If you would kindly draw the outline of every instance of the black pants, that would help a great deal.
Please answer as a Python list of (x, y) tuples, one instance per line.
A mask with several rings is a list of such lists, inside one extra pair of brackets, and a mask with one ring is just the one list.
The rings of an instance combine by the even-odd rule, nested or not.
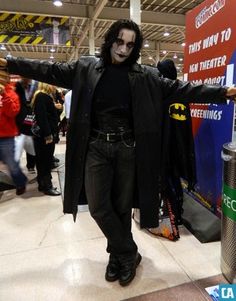
[(34, 155), (32, 155), (28, 153), (26, 153), (26, 159), (27, 163), (26, 165), (27, 169), (34, 168), (36, 163), (35, 160), (36, 160)]
[(134, 189), (135, 173), (135, 148), (133, 139), (112, 143), (101, 140), (97, 138), (91, 138), (86, 161), (85, 180), (85, 187), (89, 208), (91, 215), (95, 220), (107, 239), (107, 252), (119, 255), (122, 254), (133, 254), (137, 252), (137, 247), (133, 239), (131, 231), (131, 215)]
[(51, 173), (51, 168), (53, 157), (55, 147), (55, 143), (53, 142), (49, 144), (45, 144), (45, 139), (40, 137), (34, 137), (34, 142), (36, 157), (35, 156), (36, 161), (37, 177), (38, 185), (41, 190), (47, 190), (51, 188), (52, 188), (52, 184), (51, 179), (52, 178)]

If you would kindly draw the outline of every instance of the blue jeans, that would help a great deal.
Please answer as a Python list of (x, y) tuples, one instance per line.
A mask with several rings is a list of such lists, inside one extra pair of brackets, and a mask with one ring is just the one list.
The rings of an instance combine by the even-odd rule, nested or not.
[(90, 213), (107, 239), (107, 252), (118, 255), (123, 254), (136, 254), (137, 248), (132, 236), (131, 227), (131, 213), (134, 196), (135, 174), (135, 144), (133, 139), (119, 141), (114, 143), (107, 142), (98, 138), (91, 138), (89, 145), (86, 161), (85, 172), (85, 187)]
[(0, 138), (0, 161), (2, 161), (8, 168), (13, 181), (16, 187), (22, 187), (26, 186), (27, 178), (22, 171), (19, 165), (19, 162), (16, 162), (14, 156), (15, 148), (14, 137), (10, 137), (12, 138)]

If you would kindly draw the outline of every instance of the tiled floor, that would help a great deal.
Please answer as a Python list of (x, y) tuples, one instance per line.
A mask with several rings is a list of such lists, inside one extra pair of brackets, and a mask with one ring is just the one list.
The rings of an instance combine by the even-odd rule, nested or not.
[(216, 275), (218, 276), (213, 276), (199, 280), (188, 282), (190, 283), (184, 283), (180, 285), (164, 289), (153, 292), (127, 299), (124, 301), (159, 301), (157, 300), (166, 301), (202, 301), (211, 300), (208, 293), (206, 292), (205, 288), (214, 286), (219, 283), (228, 283), (222, 275)]
[[(124, 288), (119, 286), (118, 282), (109, 283), (104, 280), (104, 273), (108, 257), (105, 251), (106, 242), (101, 232), (87, 212), (80, 212), (76, 224), (70, 215), (62, 215), (62, 197), (50, 197), (38, 192), (35, 183), (28, 185), (28, 190), (23, 196), (16, 196), (14, 190), (5, 191), (0, 199), (0, 237), (1, 241), (0, 250), (0, 301), (7, 301), (102, 301), (122, 300), (156, 291), (165, 289), (204, 278), (220, 274), (220, 242), (202, 244), (182, 226), (180, 232), (181, 237), (179, 241), (175, 242), (160, 238), (154, 237), (139, 229), (138, 225), (133, 224), (133, 233), (143, 259), (137, 270), (137, 276), (129, 286)], [(65, 145), (63, 141), (57, 146), (56, 153), (63, 154), (65, 150)], [(59, 185), (57, 172), (53, 172), (54, 184)], [(183, 301), (185, 292), (183, 288), (183, 296), (179, 300)], [(172, 300), (168, 298), (159, 301)], [(29, 175), (31, 178), (35, 175)]]

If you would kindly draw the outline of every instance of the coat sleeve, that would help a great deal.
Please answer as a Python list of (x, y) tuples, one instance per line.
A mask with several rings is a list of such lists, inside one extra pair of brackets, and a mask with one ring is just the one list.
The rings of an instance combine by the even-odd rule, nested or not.
[(35, 60), (23, 58), (8, 57), (7, 60), (7, 68), (10, 73), (19, 75), (39, 81), (48, 83), (57, 86), (63, 87), (68, 89), (72, 89), (73, 80), (75, 77), (75, 73), (80, 64), (79, 61), (74, 62), (70, 63), (60, 63), (56, 62), (54, 63), (44, 60)]
[(13, 91), (8, 91), (2, 94), (3, 109), (5, 115), (10, 117), (14, 117), (19, 113), (20, 109), (20, 103), (18, 95)]
[(160, 78), (164, 99), (170, 103), (178, 101), (182, 102), (191, 103), (226, 103), (226, 88), (219, 85), (204, 85), (206, 84), (195, 85), (190, 82), (185, 82), (178, 80), (173, 81), (165, 78)]

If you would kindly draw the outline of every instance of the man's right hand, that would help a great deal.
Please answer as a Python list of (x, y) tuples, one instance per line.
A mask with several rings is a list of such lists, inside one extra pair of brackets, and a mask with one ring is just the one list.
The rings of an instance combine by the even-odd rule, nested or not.
[(5, 89), (5, 88), (1, 83), (0, 85), (0, 108), (3, 107), (2, 95), (1, 94), (4, 93)]
[(0, 58), (0, 69), (5, 69), (7, 66), (7, 60), (3, 58)]
[(7, 64), (7, 60), (2, 58), (0, 58), (0, 84), (4, 85), (5, 86), (9, 81), (9, 74), (6, 70)]
[(5, 88), (4, 85), (0, 84), (0, 95), (4, 93), (5, 92)]

